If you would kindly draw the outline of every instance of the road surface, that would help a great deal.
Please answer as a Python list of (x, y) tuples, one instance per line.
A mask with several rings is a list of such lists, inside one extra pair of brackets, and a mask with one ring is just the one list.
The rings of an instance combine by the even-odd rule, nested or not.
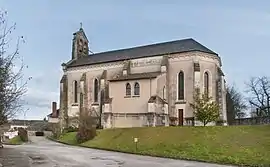
[[(11, 154), (18, 159), (13, 161), (10, 165), (2, 165), (8, 167), (14, 165), (14, 167), (151, 167), (149, 166), (156, 167), (225, 167), (225, 166), (214, 164), (210, 164), (197, 162), (178, 160), (151, 157), (134, 155), (121, 153), (98, 150), (78, 147), (74, 146), (70, 146), (50, 141), (43, 137), (31, 137), (32, 143), (16, 146), (5, 146), (5, 148), (18, 154)], [(29, 160), (27, 165), (26, 160)], [(21, 157), (17, 158), (19, 154)], [(18, 162), (16, 165), (16, 161)]]

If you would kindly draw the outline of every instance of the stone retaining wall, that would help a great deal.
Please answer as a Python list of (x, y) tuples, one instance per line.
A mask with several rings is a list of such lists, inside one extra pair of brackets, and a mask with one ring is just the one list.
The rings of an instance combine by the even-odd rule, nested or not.
[(270, 116), (267, 116), (263, 117), (259, 117), (247, 118), (235, 119), (233, 123), (233, 125), (270, 125)]

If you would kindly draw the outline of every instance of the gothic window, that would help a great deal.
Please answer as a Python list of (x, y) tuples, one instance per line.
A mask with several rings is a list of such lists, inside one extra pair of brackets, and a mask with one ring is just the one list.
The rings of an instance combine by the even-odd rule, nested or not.
[(78, 103), (78, 84), (76, 80), (73, 82), (73, 91), (74, 99), (74, 103)]
[(178, 100), (184, 100), (184, 74), (181, 70), (178, 75)]
[(208, 98), (209, 94), (209, 76), (208, 72), (205, 72), (204, 75), (204, 93)]
[(140, 86), (138, 82), (137, 81), (134, 85), (134, 95), (140, 95)]
[(163, 96), (162, 96), (165, 101), (166, 99), (166, 86), (164, 86), (163, 89)]
[(98, 83), (98, 79), (95, 79), (94, 82), (94, 102), (97, 102), (98, 100), (98, 85), (99, 87)]
[(126, 96), (131, 96), (131, 87), (130, 83), (127, 83), (126, 86)]

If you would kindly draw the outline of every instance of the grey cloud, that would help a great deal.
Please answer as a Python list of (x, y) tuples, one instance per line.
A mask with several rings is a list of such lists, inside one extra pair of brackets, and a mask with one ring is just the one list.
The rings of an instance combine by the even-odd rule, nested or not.
[(35, 97), (27, 96), (26, 97), (24, 100), (26, 101), (26, 105), (28, 106), (32, 106), (40, 108), (50, 108), (51, 104), (51, 100), (49, 99), (44, 99)]

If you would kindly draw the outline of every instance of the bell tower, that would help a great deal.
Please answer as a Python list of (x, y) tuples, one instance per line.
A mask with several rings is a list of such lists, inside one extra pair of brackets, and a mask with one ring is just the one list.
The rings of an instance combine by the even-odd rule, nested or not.
[(72, 50), (72, 60), (76, 59), (80, 59), (80, 58), (88, 56), (89, 52), (89, 50), (88, 43), (89, 43), (85, 33), (82, 27), (82, 23), (80, 23), (81, 27), (80, 28), (77, 32), (73, 33)]

